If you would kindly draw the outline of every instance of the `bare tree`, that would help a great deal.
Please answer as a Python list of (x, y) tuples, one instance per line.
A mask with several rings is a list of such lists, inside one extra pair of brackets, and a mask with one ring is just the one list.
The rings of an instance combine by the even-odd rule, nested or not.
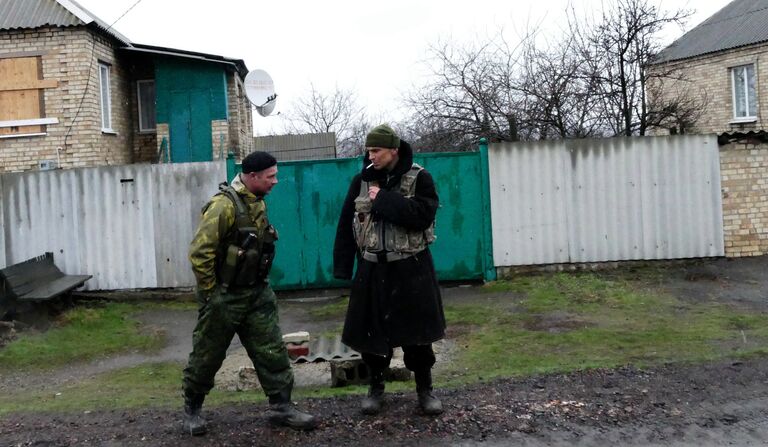
[(578, 55), (573, 38), (568, 35), (562, 40), (551, 46), (543, 48), (531, 39), (525, 46), (522, 67), (522, 83), (520, 88), (525, 95), (527, 108), (524, 112), (533, 131), (532, 135), (538, 139), (561, 138), (581, 138), (602, 135), (602, 125), (600, 117), (594, 112), (598, 99), (594, 73), (585, 68)]
[(412, 124), (407, 127), (418, 148), (430, 146), (455, 150), (465, 148), (480, 137), (498, 141), (626, 135), (645, 135), (651, 128), (673, 124), (680, 129), (690, 128), (706, 99), (689, 91), (663, 95), (662, 80), (685, 81), (679, 69), (655, 67), (649, 71), (649, 64), (661, 49), (659, 34), (667, 25), (681, 25), (690, 13), (684, 10), (661, 11), (647, 0), (607, 0), (597, 19), (579, 18), (572, 7), (568, 15), (568, 26), (551, 45), (533, 28), (520, 38), (521, 43), (514, 48), (507, 44), (502, 34), (481, 45), (461, 45), (445, 42), (430, 48), (431, 58), (426, 62), (432, 76), (427, 84), (414, 88), (404, 99), (413, 112)]
[(405, 96), (405, 102), (413, 111), (412, 123), (409, 127), (411, 131), (418, 130), (420, 134), (414, 142), (419, 146), (429, 144), (444, 145), (450, 149), (459, 149), (455, 145), (464, 145), (467, 139), (488, 138), (495, 141), (512, 141), (520, 139), (517, 112), (521, 97), (516, 88), (514, 67), (517, 63), (517, 54), (501, 38), (478, 47), (461, 47), (448, 43), (442, 43), (430, 48), (431, 57), (427, 63), (432, 73), (432, 81), (424, 85), (416, 87)]
[[(358, 103), (355, 92), (351, 90), (340, 89), (337, 85), (331, 93), (324, 93), (317, 90), (314, 85), (310, 83), (310, 88), (306, 95), (295, 102), (287, 114), (288, 123), (285, 130), (290, 133), (316, 133), (335, 132), (337, 141), (337, 153), (341, 156), (358, 155), (353, 153), (360, 147), (361, 137), (361, 129), (369, 129), (369, 125), (364, 110)], [(363, 140), (366, 133), (362, 133)]]
[(656, 115), (648, 108), (648, 83), (654, 77), (670, 77), (674, 74), (646, 70), (648, 65), (661, 50), (660, 31), (670, 25), (682, 26), (692, 12), (686, 10), (662, 11), (647, 0), (612, 0), (604, 4), (600, 19), (596, 24), (586, 18), (578, 18), (572, 7), (569, 14), (570, 34), (576, 43), (583, 65), (594, 78), (600, 100), (598, 104), (602, 119), (614, 135), (645, 135), (649, 129), (660, 124), (652, 120)]

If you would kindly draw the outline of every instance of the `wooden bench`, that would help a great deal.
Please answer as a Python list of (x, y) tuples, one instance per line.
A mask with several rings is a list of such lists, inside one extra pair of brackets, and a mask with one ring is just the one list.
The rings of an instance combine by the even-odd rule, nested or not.
[(53, 253), (47, 253), (0, 270), (0, 317), (8, 310), (13, 310), (17, 304), (25, 302), (39, 302), (48, 300), (67, 293), (84, 284), (92, 275), (66, 275), (57, 268), (53, 261)]

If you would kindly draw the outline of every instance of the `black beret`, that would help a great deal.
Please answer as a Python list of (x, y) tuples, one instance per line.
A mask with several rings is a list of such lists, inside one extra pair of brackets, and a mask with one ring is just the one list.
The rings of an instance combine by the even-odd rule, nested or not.
[(276, 165), (277, 161), (272, 155), (266, 152), (258, 151), (254, 151), (245, 157), (242, 162), (242, 172), (244, 173), (259, 172)]

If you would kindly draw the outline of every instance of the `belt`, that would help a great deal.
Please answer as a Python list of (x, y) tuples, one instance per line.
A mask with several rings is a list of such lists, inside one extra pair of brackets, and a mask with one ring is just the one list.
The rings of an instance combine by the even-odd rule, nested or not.
[(364, 251), (362, 255), (363, 259), (372, 262), (381, 263), (392, 262), (402, 260), (410, 257), (414, 255), (414, 253), (385, 252), (376, 253)]

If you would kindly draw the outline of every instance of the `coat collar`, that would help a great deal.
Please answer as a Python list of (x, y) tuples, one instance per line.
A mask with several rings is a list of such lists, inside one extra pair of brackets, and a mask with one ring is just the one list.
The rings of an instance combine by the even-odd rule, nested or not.
[(242, 174), (239, 174), (231, 181), (230, 186), (240, 195), (253, 200), (257, 200), (260, 198), (248, 190), (245, 185), (242, 181), (240, 175)]

